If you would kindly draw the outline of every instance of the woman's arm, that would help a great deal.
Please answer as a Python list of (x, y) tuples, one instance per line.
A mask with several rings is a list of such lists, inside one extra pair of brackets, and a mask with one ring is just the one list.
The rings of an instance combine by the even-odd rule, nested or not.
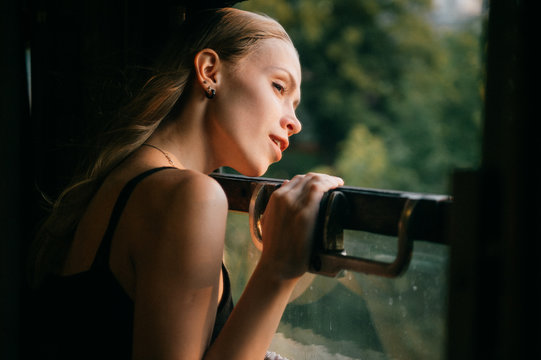
[(297, 176), (285, 183), (273, 193), (263, 217), (262, 231), (263, 239), (263, 249), (261, 257), (239, 301), (225, 326), (214, 344), (209, 350), (205, 359), (222, 359), (225, 353), (232, 359), (263, 359), (266, 351), (278, 326), (289, 298), (298, 280), (308, 270), (312, 235), (322, 196), (329, 189), (343, 185), (343, 181), (335, 177), (318, 174), (310, 174), (302, 176)]
[(310, 174), (294, 178), (275, 191), (269, 202), (263, 221), (263, 238), (264, 246), (261, 258), (233, 312), (214, 344), (207, 349), (214, 322), (219, 296), (220, 273), (223, 251), (227, 210), (227, 201), (220, 186), (210, 178), (195, 175), (186, 181), (171, 195), (168, 206), (164, 206), (163, 220), (157, 233), (134, 254), (136, 274), (135, 321), (134, 330), (134, 358), (175, 359), (221, 359), (225, 357), (233, 359), (262, 359), (271, 341), (295, 284), (307, 269), (311, 246), (310, 241), (321, 197), (325, 191), (342, 184), (340, 179), (321, 175)]
[(138, 245), (133, 252), (136, 282), (134, 321), (133, 359), (201, 359), (208, 345), (214, 322), (217, 309), (227, 213), (228, 209), (227, 200), (220, 186), (215, 181), (204, 175), (191, 172), (184, 172), (173, 185), (166, 184), (163, 190), (155, 195), (158, 199), (151, 206), (158, 214), (150, 214), (142, 223), (149, 227), (140, 229)]

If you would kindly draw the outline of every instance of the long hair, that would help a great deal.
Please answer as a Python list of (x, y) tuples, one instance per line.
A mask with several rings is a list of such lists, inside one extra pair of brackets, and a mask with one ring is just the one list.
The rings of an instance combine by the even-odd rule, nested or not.
[(90, 166), (73, 180), (52, 205), (48, 216), (38, 232), (30, 253), (30, 282), (35, 286), (39, 285), (48, 274), (59, 274), (63, 266), (78, 224), (91, 200), (107, 176), (113, 169), (142, 145), (164, 121), (173, 121), (178, 110), (182, 105), (184, 90), (190, 87), (194, 77), (194, 57), (201, 49), (210, 48), (217, 52), (222, 60), (234, 63), (257, 47), (259, 41), (263, 39), (277, 38), (292, 42), (281, 25), (269, 17), (232, 8), (217, 9), (200, 11), (187, 19), (172, 35), (172, 39), (154, 68), (153, 74), (134, 98), (119, 112), (119, 116), (110, 128), (100, 137), (99, 152)]

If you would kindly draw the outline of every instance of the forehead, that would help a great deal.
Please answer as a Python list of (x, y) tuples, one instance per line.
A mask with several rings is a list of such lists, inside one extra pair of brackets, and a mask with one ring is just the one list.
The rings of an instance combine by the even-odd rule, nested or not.
[(261, 40), (256, 49), (248, 54), (239, 61), (238, 65), (242, 67), (252, 65), (264, 71), (270, 72), (274, 70), (281, 69), (290, 73), (297, 85), (299, 85), (301, 80), (301, 69), (298, 55), (296, 50), (290, 42), (279, 39), (274, 38)]

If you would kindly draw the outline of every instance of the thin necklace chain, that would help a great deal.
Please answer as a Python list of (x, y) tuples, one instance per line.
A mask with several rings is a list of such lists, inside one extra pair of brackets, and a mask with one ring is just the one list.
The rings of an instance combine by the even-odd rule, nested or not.
[(154, 145), (146, 143), (143, 143), (144, 146), (147, 146), (155, 149), (161, 152), (165, 157), (168, 161), (171, 166), (174, 166), (174, 163), (168, 154), (163, 150)]

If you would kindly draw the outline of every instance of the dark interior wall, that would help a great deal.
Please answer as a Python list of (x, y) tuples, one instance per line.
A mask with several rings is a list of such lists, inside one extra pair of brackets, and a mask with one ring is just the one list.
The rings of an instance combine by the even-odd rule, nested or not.
[[(0, 157), (2, 162), (0, 184), (0, 359), (18, 359), (20, 355), (19, 346), (32, 346), (24, 342), (24, 308), (28, 289), (24, 277), (25, 257), (30, 243), (44, 214), (42, 193), (54, 198), (67, 183), (89, 150), (85, 144), (109, 119), (125, 93), (125, 76), (136, 66), (149, 66), (167, 37), (170, 27), (178, 18), (183, 6), (179, 5), (183, 1), (161, 0), (1, 0), (0, 5), (0, 72), (1, 106)], [(31, 114), (26, 82), (25, 49), (31, 52)]]
[[(35, 163), (38, 187), (46, 193), (55, 196), (71, 175), (77, 157), (80, 153), (81, 140), (94, 115), (90, 108), (91, 100), (95, 95), (91, 86), (93, 79), (91, 74), (96, 63), (106, 56), (105, 52), (114, 44), (122, 48), (122, 34), (118, 35), (118, 30), (122, 30), (122, 22), (115, 24), (112, 19), (122, 19), (118, 4), (112, 1), (110, 6), (99, 9), (101, 1), (95, 1), (96, 5), (91, 7), (88, 1), (34, 1), (31, 11), (32, 23), (31, 37), (32, 61), (32, 117), (35, 133), (35, 145), (38, 149)], [(113, 66), (120, 60), (111, 55), (109, 60)], [(104, 31), (100, 32), (98, 18)], [(110, 33), (107, 38), (105, 32)]]
[(482, 311), (480, 321), (491, 319), (484, 324), (488, 330), (483, 338), (486, 345), (496, 343), (494, 359), (541, 357), (540, 350), (531, 351), (541, 336), (541, 329), (538, 325), (541, 321), (541, 270), (539, 258), (541, 251), (541, 228), (539, 224), (541, 217), (541, 194), (538, 188), (541, 184), (540, 151), (538, 129), (539, 115), (535, 109), (538, 102), (539, 61), (537, 21), (533, 1), (491, 1), (493, 16), (489, 29), (490, 33), (487, 66), (487, 92), (486, 123), (484, 131), (483, 166), (484, 172), (482, 182), (486, 190), (482, 195), (485, 205), (482, 212), (481, 229), (488, 229), (480, 235), (480, 244), (486, 248), (486, 267), (483, 273), (488, 275), (491, 268), (495, 269), (490, 281), (481, 289), (483, 296), (478, 300)]
[(21, 239), (23, 235), (22, 225), (23, 211), (24, 188), (26, 181), (23, 177), (22, 165), (29, 154), (25, 149), (21, 139), (28, 128), (28, 116), (25, 83), (23, 34), (21, 24), (21, 18), (17, 2), (11, 1), (1, 1), (0, 6), (0, 122), (1, 126), (0, 135), (0, 176), (0, 359), (14, 359), (17, 353), (17, 348), (13, 344), (18, 344), (18, 325), (20, 266)]
[(40, 187), (49, 194), (56, 195), (72, 175), (73, 165), (79, 163), (81, 156), (87, 152), (83, 145), (90, 134), (103, 127), (103, 123), (108, 120), (125, 93), (125, 74), (136, 66), (149, 66), (155, 54), (167, 36), (168, 23), (179, 7), (166, 0), (148, 1), (143, 0), (127, 1), (88, 0), (76, 1), (64, 0), (50, 1), (34, 0), (31, 11), (35, 18), (32, 24), (31, 40), (32, 48), (32, 81), (33, 85), (32, 118), (36, 135), (36, 143), (40, 148), (36, 162), (37, 181)]
[(541, 178), (539, 162), (539, 142), (537, 130), (539, 116), (536, 112), (539, 57), (537, 48), (539, 42), (534, 26), (533, 1), (490, 1), (486, 72), (486, 99), (482, 166), (480, 171), (456, 174), (454, 195), (456, 213), (451, 248), (449, 303), (448, 359), (507, 359), (540, 358), (536, 345), (540, 336), (541, 270), (538, 257), (541, 252), (540, 209), (541, 197), (539, 189)]

